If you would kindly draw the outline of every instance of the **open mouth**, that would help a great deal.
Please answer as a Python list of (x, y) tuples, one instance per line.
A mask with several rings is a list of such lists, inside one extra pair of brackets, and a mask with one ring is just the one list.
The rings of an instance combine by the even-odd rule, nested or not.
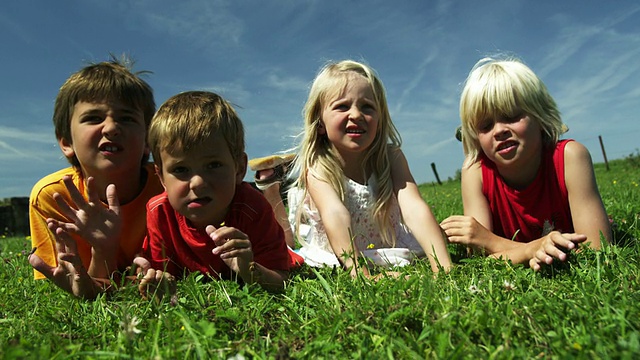
[(199, 198), (189, 201), (188, 205), (188, 208), (198, 208), (207, 205), (210, 201), (211, 203), (211, 198), (207, 197), (201, 197), (203, 198)]
[(114, 144), (104, 144), (99, 147), (99, 151), (113, 153), (123, 150), (120, 147)]
[(514, 147), (517, 143), (513, 141), (508, 141), (503, 143), (502, 143), (498, 146), (497, 151), (499, 152), (509, 148)]
[(365, 130), (357, 128), (353, 128), (349, 129), (350, 128), (346, 129), (346, 133), (353, 134), (364, 134), (365, 132)]

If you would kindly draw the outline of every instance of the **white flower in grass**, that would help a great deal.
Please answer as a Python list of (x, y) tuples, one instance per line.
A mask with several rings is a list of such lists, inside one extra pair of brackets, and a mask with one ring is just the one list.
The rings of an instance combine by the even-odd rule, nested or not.
[(516, 285), (506, 280), (504, 280), (503, 285), (506, 291), (512, 291), (516, 289)]
[(141, 333), (141, 330), (137, 328), (137, 325), (140, 324), (140, 320), (136, 317), (135, 316), (129, 320), (129, 316), (127, 315), (124, 320), (120, 322), (120, 326), (122, 327), (123, 331), (123, 332), (128, 339), (132, 340), (134, 339), (136, 335)]
[(468, 290), (473, 294), (477, 294), (482, 292), (482, 290), (478, 288), (475, 284), (473, 284), (469, 286)]
[(228, 357), (227, 360), (245, 360), (245, 358), (243, 354), (239, 353), (238, 354)]

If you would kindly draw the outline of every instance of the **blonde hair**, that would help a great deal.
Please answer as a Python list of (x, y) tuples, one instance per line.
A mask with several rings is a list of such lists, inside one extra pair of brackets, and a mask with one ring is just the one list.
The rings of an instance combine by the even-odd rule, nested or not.
[[(353, 76), (362, 76), (371, 86), (379, 116), (379, 120), (375, 138), (370, 148), (366, 150), (362, 171), (369, 169), (376, 178), (378, 186), (375, 196), (372, 214), (381, 232), (383, 241), (390, 246), (395, 246), (395, 232), (391, 231), (389, 218), (393, 185), (391, 177), (390, 149), (399, 148), (401, 144), (401, 138), (390, 116), (383, 84), (373, 69), (362, 63), (350, 60), (345, 60), (338, 62), (331, 62), (322, 67), (312, 84), (303, 112), (304, 128), (295, 164), (295, 171), (298, 175), (295, 185), (304, 191), (303, 202), (308, 193), (307, 176), (312, 175), (329, 183), (344, 202), (345, 198), (344, 180), (345, 176), (337, 154), (326, 135), (321, 135), (318, 131), (324, 107), (342, 93)], [(300, 224), (302, 204), (300, 204), (296, 215), (297, 219), (296, 224)]]
[(466, 157), (464, 166), (469, 166), (478, 161), (482, 152), (478, 137), (478, 127), (485, 119), (510, 118), (524, 112), (541, 126), (543, 143), (547, 145), (556, 143), (563, 132), (563, 124), (556, 103), (539, 77), (528, 67), (517, 58), (507, 58), (503, 60), (491, 58), (484, 58), (475, 64), (465, 82), (460, 101), (460, 115), (462, 126), (462, 137), (463, 149)]
[[(170, 98), (162, 104), (153, 118), (149, 131), (148, 140), (155, 164), (162, 169), (162, 160), (160, 155), (163, 150), (170, 153), (176, 152), (186, 152), (193, 147), (201, 145), (217, 132), (222, 134), (234, 160), (239, 164), (243, 157), (245, 147), (244, 138), (244, 129), (241, 121), (231, 104), (215, 93), (203, 91), (191, 91), (178, 94)], [(211, 144), (211, 146), (218, 146), (218, 144)]]

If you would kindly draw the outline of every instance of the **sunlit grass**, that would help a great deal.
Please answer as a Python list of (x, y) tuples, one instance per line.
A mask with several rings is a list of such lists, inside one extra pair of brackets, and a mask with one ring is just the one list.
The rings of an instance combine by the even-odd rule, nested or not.
[[(402, 279), (384, 278), (376, 282), (360, 278), (353, 280), (342, 270), (304, 268), (294, 273), (283, 294), (271, 294), (255, 286), (241, 286), (231, 281), (207, 281), (207, 277), (195, 273), (178, 284), (178, 306), (172, 307), (167, 300), (159, 302), (142, 300), (134, 286), (124, 287), (113, 295), (90, 302), (74, 299), (45, 281), (34, 281), (26, 258), (31, 242), (24, 238), (3, 238), (0, 243), (0, 358), (165, 358), (300, 358), (399, 358), (634, 358), (640, 354), (640, 248), (636, 240), (640, 234), (638, 229), (640, 169), (630, 160), (611, 162), (609, 172), (598, 164), (596, 173), (604, 202), (614, 224), (617, 245), (606, 246), (600, 253), (588, 250), (572, 255), (567, 265), (551, 267), (540, 273), (495, 260), (474, 257), (460, 260), (450, 273), (433, 276), (428, 262), (422, 261), (401, 270)], [(449, 181), (442, 185), (424, 184), (420, 190), (439, 220), (462, 211), (458, 181)]]

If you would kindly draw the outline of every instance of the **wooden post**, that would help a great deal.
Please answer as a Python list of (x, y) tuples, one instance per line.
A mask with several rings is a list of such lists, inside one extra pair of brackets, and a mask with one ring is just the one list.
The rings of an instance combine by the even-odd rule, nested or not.
[(600, 144), (604, 159), (606, 170), (609, 171), (609, 166), (605, 150), (603, 143), (602, 137), (600, 135), (598, 136)]
[(439, 177), (438, 172), (437, 172), (435, 163), (432, 162), (431, 165), (431, 167), (433, 171), (437, 181), (439, 185), (442, 185), (441, 181)]

